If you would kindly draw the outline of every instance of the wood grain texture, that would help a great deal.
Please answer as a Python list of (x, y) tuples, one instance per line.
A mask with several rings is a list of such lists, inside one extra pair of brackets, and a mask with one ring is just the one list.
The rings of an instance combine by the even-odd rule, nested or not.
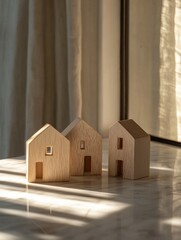
[[(79, 175), (87, 175), (88, 173), (84, 173), (84, 160), (86, 156), (91, 156), (91, 170), (89, 173), (89, 175), (101, 175), (102, 171), (102, 138), (100, 134), (86, 123), (86, 122), (80, 119), (75, 119), (63, 132), (70, 142), (70, 175), (74, 176)], [(80, 146), (81, 141), (85, 141), (85, 149), (81, 149)]]
[[(149, 135), (145, 132), (135, 123), (135, 130), (134, 127), (134, 121), (132, 120), (124, 120), (124, 124), (127, 121), (125, 129), (125, 124), (122, 125), (120, 121), (116, 123), (110, 128), (109, 133), (109, 153), (108, 168), (109, 176), (117, 176), (117, 160), (123, 160), (123, 178), (131, 179), (135, 179), (144, 177), (149, 175), (150, 150), (150, 139)], [(117, 142), (118, 138), (123, 138), (122, 149), (118, 149)], [(129, 129), (129, 122), (131, 123)]]
[[(27, 180), (30, 182), (38, 182), (59, 181), (69, 181), (69, 167), (70, 147), (70, 143), (64, 136), (51, 126), (47, 124), (34, 135), (27, 141), (26, 146), (26, 150), (27, 172)], [(43, 171), (42, 175), (43, 175), (42, 179), (36, 179), (36, 162), (42, 162), (43, 166)], [(46, 149), (49, 145), (53, 147), (53, 155), (46, 155)]]

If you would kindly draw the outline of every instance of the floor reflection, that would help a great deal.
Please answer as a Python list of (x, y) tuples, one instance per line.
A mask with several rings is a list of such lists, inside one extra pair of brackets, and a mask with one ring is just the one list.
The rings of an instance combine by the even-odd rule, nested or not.
[(133, 181), (116, 178), (108, 178), (107, 173), (107, 145), (105, 144), (104, 148), (103, 167), (105, 170), (102, 177), (73, 177), (70, 182), (61, 183), (27, 184), (25, 177), (25, 160), (19, 159), (8, 159), (0, 161), (0, 239), (19, 239), (17, 240), (26, 239), (85, 239), (135, 239), (162, 239), (179, 239), (181, 232), (179, 227), (181, 224), (181, 202), (180, 198), (181, 190), (181, 170), (180, 166), (181, 162), (180, 157), (181, 149), (164, 145), (152, 143), (151, 150), (150, 177)]

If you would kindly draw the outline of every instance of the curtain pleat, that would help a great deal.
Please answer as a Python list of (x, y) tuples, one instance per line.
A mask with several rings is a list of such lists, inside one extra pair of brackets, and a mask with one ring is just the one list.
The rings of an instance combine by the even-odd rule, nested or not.
[(71, 1), (73, 0), (68, 0), (66, 1), (67, 5), (67, 30), (68, 52), (68, 72), (69, 94), (69, 99), (70, 115), (70, 119), (72, 120), (77, 116), (82, 117), (82, 92), (81, 85), (82, 55), (82, 44), (81, 46), (82, 38), (82, 28), (81, 7), (81, 0)]
[(68, 66), (67, 45), (67, 28), (64, 26), (67, 26), (66, 9), (66, 1), (63, 1), (55, 0), (54, 11), (55, 15), (54, 19), (55, 37), (55, 45), (54, 49), (55, 55), (55, 83), (56, 87), (55, 92), (56, 100), (55, 107), (56, 123), (56, 127), (60, 130), (65, 128), (69, 122), (70, 120), (69, 99), (69, 87), (67, 79), (68, 79)]
[(82, 32), (82, 4), (81, 0), (77, 0), (73, 1), (69, 0), (16, 0), (18, 1), (10, 0), (5, 1), (0, 0), (0, 52), (1, 86), (0, 93), (1, 99), (0, 108), (1, 112), (0, 123), (0, 158), (25, 154), (25, 141), (46, 123), (50, 123), (60, 131), (64, 129), (75, 117), (82, 117)]
[(181, 26), (180, 22), (181, 16), (181, 0), (152, 0), (148, 1), (140, 0), (130, 1), (129, 26), (129, 117), (134, 119), (139, 124), (149, 133), (156, 136), (177, 141), (181, 141), (181, 69), (181, 56), (180, 52), (181, 44)]
[[(57, 130), (62, 131), (75, 117), (81, 117), (97, 130), (99, 124), (98, 113), (99, 109), (103, 107), (99, 102), (99, 48), (99, 22), (100, 20), (99, 1), (94, 0), (0, 0), (0, 111), (0, 158), (19, 156), (25, 154), (25, 141), (46, 123), (52, 124)], [(118, 4), (120, 0), (115, 0), (110, 2)], [(108, 1), (100, 1), (105, 3)], [(109, 106), (109, 98), (107, 102)], [(110, 79), (112, 82), (112, 75)]]
[[(77, 53), (77, 49), (73, 50), (77, 43), (76, 39), (71, 39), (70, 44), (67, 40), (69, 35), (72, 36), (73, 29), (72, 26), (73, 22), (67, 22), (67, 12), (72, 8), (71, 4), (80, 9), (80, 2), (74, 1), (67, 6), (66, 0), (28, 0), (8, 0), (6, 1), (0, 0), (0, 65), (1, 75), (0, 79), (1, 83), (0, 94), (1, 99), (0, 106), (1, 113), (0, 120), (0, 158), (21, 155), (25, 153), (25, 143), (27, 139), (46, 123), (50, 123), (60, 131), (64, 129), (74, 117), (81, 116), (81, 82), (80, 78), (81, 66), (81, 54)], [(68, 46), (73, 45), (72, 50), (68, 54)], [(78, 33), (78, 39), (81, 40), (81, 33)], [(81, 18), (81, 14), (78, 18), (78, 25)], [(81, 43), (82, 42), (78, 42), (80, 51)], [(74, 60), (74, 69), (71, 61)], [(77, 19), (74, 15), (73, 21)], [(71, 67), (74, 70), (70, 71)], [(68, 69), (70, 73), (68, 76)]]
[(0, 157), (6, 157), (14, 155), (18, 155), (22, 154), (24, 150), (25, 140), (25, 114), (24, 114), (26, 106), (25, 102), (26, 96), (26, 81), (27, 61), (26, 63), (27, 55), (27, 35), (28, 31), (27, 27), (28, 19), (28, 6), (27, 1), (20, 0), (14, 1), (9, 0), (5, 1), (1, 0), (0, 3)]
[(45, 98), (46, 76), (46, 70), (47, 72), (46, 65), (46, 39), (45, 16), (46, 14), (45, 7), (43, 0), (39, 1), (33, 0), (29, 2), (28, 37), (28, 46), (27, 67), (28, 65), (27, 72), (27, 77), (26, 100), (26, 137), (29, 138), (33, 131), (38, 130), (42, 125), (44, 121), (44, 108)]

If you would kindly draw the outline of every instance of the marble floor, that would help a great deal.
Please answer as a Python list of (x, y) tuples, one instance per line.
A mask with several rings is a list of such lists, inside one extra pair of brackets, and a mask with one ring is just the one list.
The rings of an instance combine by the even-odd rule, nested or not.
[(151, 156), (150, 177), (138, 180), (123, 180), (119, 178), (108, 178), (107, 173), (107, 141), (104, 141), (103, 154), (103, 177), (72, 177), (70, 182), (65, 183), (33, 184), (27, 184), (25, 178), (25, 160), (21, 158), (8, 159), (0, 160), (0, 240), (25, 240), (29, 239), (62, 240), (66, 239), (69, 240), (120, 240), (148, 240), (152, 239), (161, 240), (181, 240), (181, 149), (162, 144), (155, 143), (151, 142)]

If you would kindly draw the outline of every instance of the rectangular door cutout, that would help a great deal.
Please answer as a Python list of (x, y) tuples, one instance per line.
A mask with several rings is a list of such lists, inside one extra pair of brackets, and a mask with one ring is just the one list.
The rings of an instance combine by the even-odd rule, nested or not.
[(42, 179), (43, 177), (43, 162), (36, 162), (36, 179)]
[(91, 156), (85, 156), (84, 159), (84, 172), (91, 172)]
[(123, 161), (121, 160), (117, 160), (117, 176), (122, 177), (123, 177)]

